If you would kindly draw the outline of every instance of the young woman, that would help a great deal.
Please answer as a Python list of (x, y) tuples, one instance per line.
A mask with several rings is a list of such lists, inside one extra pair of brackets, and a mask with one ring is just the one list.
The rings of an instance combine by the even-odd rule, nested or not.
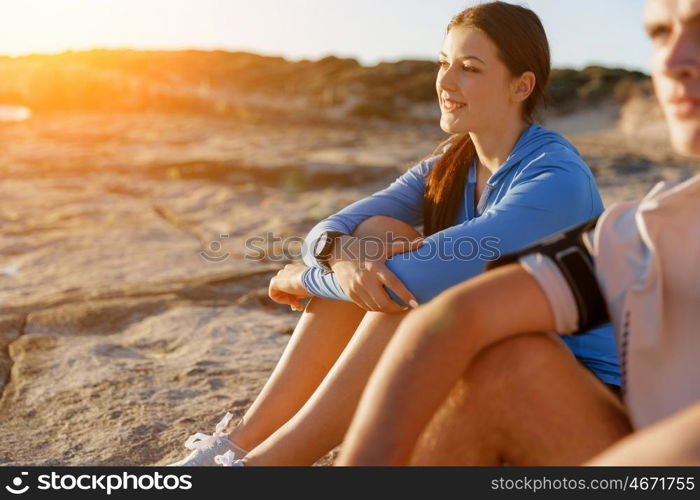
[[(598, 219), (497, 261), (498, 268), (451, 289), (404, 321), (383, 355), (367, 387), (338, 462), (347, 465), (449, 464), (453, 465), (514, 463), (534, 465), (559, 465), (589, 463), (596, 465), (700, 465), (700, 338), (700, 290), (698, 274), (700, 267), (700, 175), (678, 184), (660, 183), (639, 202), (619, 203)], [(653, 77), (656, 94), (663, 109), (675, 152), (700, 159), (700, 1), (647, 0), (645, 25), (653, 44)], [(624, 377), (624, 409), (593, 377), (581, 370), (550, 336), (531, 333), (555, 330), (575, 334), (610, 315), (616, 328)], [(635, 432), (590, 461), (593, 456), (630, 431), (627, 415)], [(420, 374), (430, 372), (429, 382)]]
[[(242, 459), (246, 465), (309, 465), (342, 441), (372, 369), (407, 311), (452, 286), (481, 273), (486, 262), (602, 213), (603, 206), (592, 175), (576, 150), (565, 138), (533, 123), (533, 114), (543, 97), (550, 72), (550, 58), (547, 38), (538, 16), (525, 8), (500, 2), (482, 4), (459, 13), (450, 21), (440, 57), (436, 88), (441, 111), (441, 128), (452, 136), (433, 156), (419, 163), (385, 189), (351, 205), (313, 227), (307, 238), (306, 265), (287, 265), (270, 283), (270, 297), (300, 310), (302, 297), (312, 296), (281, 359), (258, 398), (228, 437), (223, 434), (224, 420), (212, 437), (187, 443), (194, 452), (176, 465), (215, 465), (215, 458)], [(604, 383), (619, 386), (618, 364), (612, 331), (608, 325), (567, 341), (570, 351)], [(369, 237), (387, 242), (376, 259), (362, 259), (363, 241)], [(423, 223), (423, 241), (414, 227)]]

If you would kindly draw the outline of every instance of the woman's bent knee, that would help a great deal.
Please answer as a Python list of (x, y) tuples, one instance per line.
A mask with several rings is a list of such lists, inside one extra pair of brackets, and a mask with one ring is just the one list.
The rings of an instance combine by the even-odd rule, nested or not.
[(359, 318), (361, 318), (367, 312), (353, 302), (317, 297), (312, 297), (307, 304), (304, 310), (304, 314), (328, 314), (333, 316), (346, 314), (350, 314)]
[(384, 239), (395, 239), (398, 237), (413, 239), (420, 236), (419, 232), (409, 224), (394, 218), (385, 216), (373, 216), (366, 219), (356, 227), (352, 234), (357, 237), (376, 237)]

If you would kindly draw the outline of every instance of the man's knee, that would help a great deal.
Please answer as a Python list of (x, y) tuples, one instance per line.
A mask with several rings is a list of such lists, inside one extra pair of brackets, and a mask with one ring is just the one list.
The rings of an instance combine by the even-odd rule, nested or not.
[(366, 219), (356, 227), (352, 234), (357, 237), (376, 237), (384, 240), (388, 239), (392, 240), (398, 238), (406, 238), (413, 239), (420, 236), (420, 233), (407, 223), (391, 217), (383, 216), (373, 216)]
[(561, 362), (562, 357), (570, 357), (559, 341), (548, 334), (528, 334), (513, 337), (490, 346), (477, 356), (474, 362), (464, 375), (472, 385), (485, 384), (491, 386), (496, 383), (505, 390), (516, 387), (518, 381), (527, 381), (535, 374), (544, 370), (551, 370), (553, 362)]

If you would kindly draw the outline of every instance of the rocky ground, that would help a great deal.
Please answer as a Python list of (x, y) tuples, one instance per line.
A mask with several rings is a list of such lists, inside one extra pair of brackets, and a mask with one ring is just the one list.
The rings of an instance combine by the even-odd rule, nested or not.
[(431, 151), (437, 139), (415, 130), (306, 127), (261, 129), (229, 121), (167, 116), (54, 116), (39, 117), (19, 124), (1, 124), (0, 243), (0, 386), (4, 389), (0, 403), (0, 464), (165, 464), (183, 455), (182, 441), (194, 431), (210, 431), (227, 410), (239, 416), (259, 390), (289, 337), (299, 315), (270, 302), (266, 293), (270, 275), (285, 262), (277, 244), (246, 250), (245, 240), (270, 234), (282, 238), (305, 234), (314, 222), (386, 183), (408, 163)]
[[(231, 119), (145, 113), (128, 115), (66, 114), (42, 115), (20, 123), (0, 124), (0, 386), (0, 465), (132, 465), (165, 464), (183, 456), (182, 442), (193, 431), (210, 432), (227, 410), (239, 417), (261, 388), (300, 315), (272, 303), (265, 294), (269, 277), (286, 261), (278, 257), (280, 245), (262, 244), (259, 250), (246, 249), (245, 240), (270, 233), (282, 238), (303, 235), (317, 220), (387, 184), (414, 161), (431, 152), (443, 134), (433, 126), (368, 122), (364, 125), (252, 125)], [(670, 154), (664, 133), (634, 124), (646, 111), (625, 114), (623, 126), (617, 126), (617, 109), (554, 119), (551, 125), (571, 134), (596, 174), (607, 203), (638, 197), (659, 179), (682, 180), (700, 169)]]

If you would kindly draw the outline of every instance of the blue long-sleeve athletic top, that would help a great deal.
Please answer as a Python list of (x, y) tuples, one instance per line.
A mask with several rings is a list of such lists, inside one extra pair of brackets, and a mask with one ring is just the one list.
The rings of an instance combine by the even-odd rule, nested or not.
[[(602, 213), (604, 207), (592, 174), (575, 147), (560, 134), (537, 125), (531, 125), (522, 134), (506, 161), (490, 178), (475, 210), (476, 168), (469, 169), (463, 201), (454, 225), (425, 238), (423, 246), (413, 251), (392, 256), (386, 262), (387, 267), (402, 281), (421, 304), (428, 301), (446, 289), (481, 273), (486, 262), (504, 254), (510, 253), (552, 234), (590, 219)], [(375, 215), (390, 216), (413, 226), (422, 224), (424, 196), (427, 175), (441, 156), (437, 155), (421, 162), (402, 175), (388, 187), (350, 205), (315, 225), (305, 239), (305, 249), (312, 249), (317, 238), (325, 231), (338, 231), (349, 234), (364, 220)], [(573, 352), (606, 383), (619, 385), (619, 365), (612, 327), (607, 325), (575, 337), (567, 336), (562, 337)], [(314, 296), (350, 301), (338, 283), (333, 273), (328, 273), (309, 251), (305, 251), (303, 259), (309, 268), (303, 274), (304, 287)], [(391, 290), (386, 289), (395, 301), (404, 304)]]

